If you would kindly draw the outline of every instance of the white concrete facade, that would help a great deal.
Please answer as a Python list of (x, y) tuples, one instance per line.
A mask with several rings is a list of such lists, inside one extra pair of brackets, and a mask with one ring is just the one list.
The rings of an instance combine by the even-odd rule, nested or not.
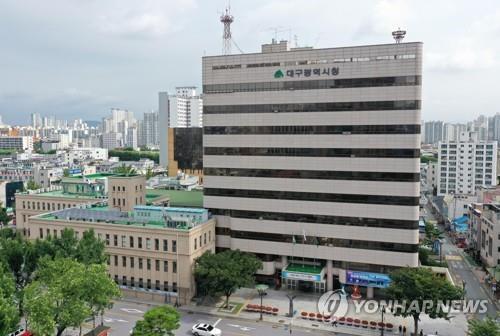
[[(217, 217), (217, 246), (257, 253), (265, 261), (266, 267), (261, 273), (273, 277), (294, 257), (305, 258), (305, 263), (327, 268), (325, 291), (332, 288), (334, 273), (342, 283), (348, 270), (388, 273), (395, 267), (418, 266), (419, 173), (422, 43), (397, 44), (323, 49), (311, 49), (209, 57), (203, 57), (204, 139), (204, 207), (211, 209)], [(404, 77), (404, 84), (380, 85), (380, 81), (396, 82)]]
[(497, 157), (498, 145), (497, 141), (481, 141), (477, 139), (477, 135), (472, 132), (462, 132), (458, 141), (444, 142), (439, 142), (437, 181), (437, 195), (454, 194), (474, 194), (477, 187), (491, 187), (497, 185)]

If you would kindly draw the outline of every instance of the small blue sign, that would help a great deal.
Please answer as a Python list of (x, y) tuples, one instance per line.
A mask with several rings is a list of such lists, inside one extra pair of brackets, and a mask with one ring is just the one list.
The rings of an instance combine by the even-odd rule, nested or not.
[(71, 169), (67, 172), (71, 175), (81, 174), (82, 172), (83, 171), (79, 168), (73, 168), (75, 169)]
[(346, 271), (346, 283), (352, 285), (359, 285), (368, 287), (387, 288), (391, 281), (390, 277), (386, 274), (374, 273), (369, 272), (351, 271)]

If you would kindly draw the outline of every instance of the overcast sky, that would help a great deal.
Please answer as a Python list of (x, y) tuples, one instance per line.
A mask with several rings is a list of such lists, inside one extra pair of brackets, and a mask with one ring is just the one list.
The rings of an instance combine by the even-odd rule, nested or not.
[[(171, 90), (176, 86), (201, 84), (201, 56), (221, 53), (222, 24), (217, 19), (228, 1), (216, 0), (0, 0), (0, 114), (8, 124), (27, 124), (31, 111), (67, 119), (100, 120), (113, 106), (131, 110), (140, 118), (145, 111), (157, 108), (157, 91)], [(235, 21), (232, 26), (234, 41), (246, 52), (259, 52), (261, 43), (271, 41), (274, 27), (280, 30), (278, 38), (287, 39), (296, 35), (299, 46), (310, 45), (318, 48), (366, 44), (392, 43), (391, 31), (399, 26), (408, 31), (406, 41), (423, 41), (424, 45), (423, 119), (470, 120), (479, 114), (492, 115), (500, 111), (499, 103), (495, 100), (500, 91), (500, 1), (477, 1), (466, 0), (410, 1), (369, 0), (365, 1), (309, 0), (231, 0)]]

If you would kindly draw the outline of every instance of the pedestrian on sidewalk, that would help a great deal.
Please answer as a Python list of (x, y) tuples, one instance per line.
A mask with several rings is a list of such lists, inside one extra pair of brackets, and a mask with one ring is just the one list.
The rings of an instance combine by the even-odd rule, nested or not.
[(420, 334), (418, 335), (423, 336), (423, 328), (422, 330), (421, 328), (420, 333)]
[(338, 324), (337, 317), (335, 316), (333, 316), (332, 322), (332, 326), (335, 327), (337, 327), (337, 322)]
[(401, 335), (402, 331), (402, 327), (400, 324), (398, 330), (399, 328), (399, 335)]
[(406, 335), (406, 326), (403, 326), (403, 335)]

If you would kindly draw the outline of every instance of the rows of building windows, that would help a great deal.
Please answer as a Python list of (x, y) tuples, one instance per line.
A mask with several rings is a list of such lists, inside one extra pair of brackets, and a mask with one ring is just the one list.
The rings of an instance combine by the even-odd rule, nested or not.
[(373, 87), (398, 86), (404, 86), (421, 85), (421, 76), (397, 76), (393, 77), (352, 78), (338, 79), (303, 80), (297, 81), (280, 81), (241, 83), (203, 85), (203, 94), (223, 93), (244, 92), (276, 91), (287, 90), (305, 90), (328, 89), (350, 88)]
[(257, 104), (235, 105), (204, 105), (204, 114), (221, 114), (244, 113), (267, 113), (290, 112), (330, 112), (353, 111), (369, 111), (392, 110), (411, 110), (420, 109), (421, 104), (420, 100), (400, 100), (396, 101), (375, 101), (353, 102), (329, 102), (307, 103), (279, 104)]
[(204, 127), (204, 135), (227, 134), (303, 134), (307, 135), (316, 134), (420, 134), (420, 125), (414, 125), (411, 124), (407, 125), (329, 125), (307, 126), (298, 125), (282, 126), (208, 126)]
[(305, 60), (296, 61), (270, 62), (253, 63), (245, 64), (234, 64), (216, 65), (212, 66), (212, 70), (240, 69), (243, 67), (249, 68), (268, 67), (288, 66), (320, 64), (339, 63), (361, 62), (374, 61), (403, 60), (401, 59), (415, 59), (417, 55), (413, 54), (400, 54), (398, 55), (384, 55), (374, 56), (352, 57), (335, 58), (327, 59)]
[(216, 228), (217, 235), (225, 235), (237, 239), (242, 239), (288, 243), (310, 245), (336, 247), (360, 249), (379, 250), (384, 251), (399, 252), (416, 253), (418, 250), (418, 244), (409, 244), (371, 241), (346, 239), (320, 237), (300, 234), (294, 235), (288, 234), (270, 233), (247, 231), (232, 230), (228, 228)]
[(360, 148), (271, 148), (267, 147), (263, 148), (255, 147), (204, 147), (204, 155), (223, 155), (246, 156), (286, 156), (309, 157), (376, 157), (380, 158), (384, 157), (389, 158), (416, 158), (420, 157), (420, 149), (400, 149)]
[[(126, 192), (126, 187), (124, 186), (113, 186), (112, 189), (114, 193), (116, 191), (121, 192)], [(135, 191), (141, 190), (143, 189), (142, 185), (135, 185)]]
[(22, 203), (22, 209), (27, 210), (53, 211), (74, 207), (78, 204), (77, 203), (45, 202), (46, 201), (39, 202), (41, 201), (27, 201), (23, 200)]
[(223, 168), (204, 168), (204, 175), (207, 176), (257, 177), (276, 178), (288, 178), (311, 179), (342, 180), (354, 180), (377, 181), (408, 182), (419, 182), (420, 178), (420, 173), (382, 172), (347, 171), (302, 170), (267, 169)]
[(235, 197), (272, 199), (285, 200), (299, 200), (304, 201), (327, 202), (352, 203), (371, 204), (397, 205), (408, 206), (419, 206), (419, 197), (399, 196), (377, 195), (343, 194), (311, 192), (297, 192), (287, 191), (265, 190), (231, 189), (215, 188), (204, 188), (204, 196)]
[(143, 279), (142, 277), (136, 278), (132, 275), (129, 279), (126, 275), (120, 276), (116, 274), (114, 276), (114, 280), (116, 284), (128, 287), (145, 289), (162, 291), (169, 292), (174, 292), (174, 293), (178, 291), (177, 282), (173, 282), (171, 284), (167, 281), (154, 280), (154, 284), (150, 278)]
[(138, 257), (133, 257), (121, 256), (121, 263), (120, 260), (120, 256), (116, 255), (107, 255), (107, 264), (110, 266), (127, 268), (132, 269), (136, 268), (140, 270), (154, 271), (159, 272), (166, 273), (170, 272), (176, 274), (177, 272), (177, 261), (173, 261), (163, 260), (154, 259)]
[(212, 215), (229, 216), (235, 218), (276, 221), (283, 221), (304, 223), (319, 224), (344, 225), (349, 226), (372, 227), (380, 228), (403, 229), (414, 230), (418, 229), (418, 221), (375, 218), (357, 217), (335, 216), (309, 214), (293, 213), (286, 213), (263, 211), (250, 211), (242, 210), (220, 209), (211, 209)]
[(123, 235), (113, 234), (106, 234), (103, 238), (103, 234), (98, 233), (98, 239), (104, 239), (106, 246), (133, 248), (152, 250), (177, 253), (177, 240), (170, 240), (170, 244), (168, 239), (163, 239), (144, 237), (139, 237)]

